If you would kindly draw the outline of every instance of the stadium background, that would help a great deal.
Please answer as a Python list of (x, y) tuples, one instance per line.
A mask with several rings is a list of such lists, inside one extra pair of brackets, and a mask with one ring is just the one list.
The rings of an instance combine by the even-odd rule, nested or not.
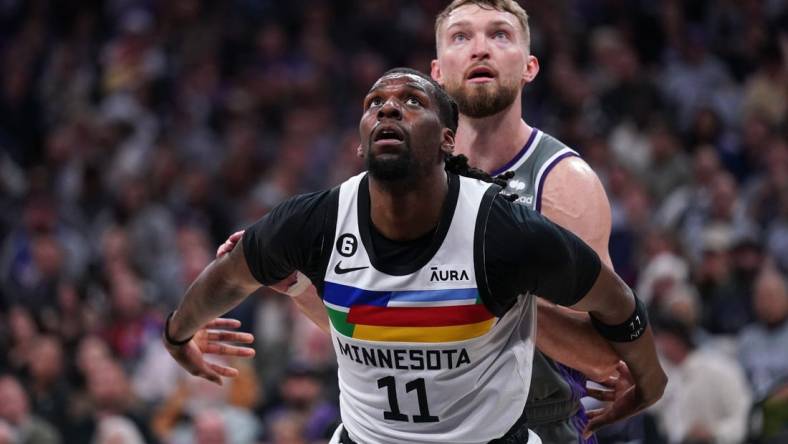
[[(135, 443), (302, 443), (320, 442), (337, 420), (334, 357), (326, 337), (296, 313), (285, 297), (262, 290), (233, 312), (256, 337), (257, 358), (242, 365), (242, 377), (219, 388), (186, 376), (161, 348), (159, 334), (163, 319), (228, 234), (251, 223), (287, 196), (334, 185), (363, 167), (355, 156), (361, 97), (384, 70), (401, 64), (427, 71), (434, 52), (433, 18), (446, 1), (352, 1), (74, 1), (0, 1), (0, 374), (0, 442)], [(787, 442), (788, 306), (784, 277), (788, 266), (788, 69), (788, 7), (780, 0), (661, 1), (565, 0), (523, 2), (531, 17), (533, 52), (541, 61), (541, 74), (525, 91), (524, 114), (528, 122), (575, 147), (601, 176), (614, 212), (610, 249), (617, 271), (638, 291), (659, 323), (658, 343), (672, 379), (664, 400), (649, 414), (603, 431), (600, 442), (740, 442), (745, 435)]]

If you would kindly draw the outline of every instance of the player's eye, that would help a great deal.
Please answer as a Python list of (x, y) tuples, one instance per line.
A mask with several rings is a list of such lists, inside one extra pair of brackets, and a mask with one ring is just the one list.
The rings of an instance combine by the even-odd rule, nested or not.
[(373, 97), (369, 99), (368, 98), (367, 107), (367, 108), (380, 106), (383, 102), (381, 98), (379, 97)]
[(406, 104), (412, 106), (421, 106), (422, 104), (420, 100), (414, 96), (411, 96), (406, 99)]
[(456, 33), (452, 35), (452, 41), (455, 42), (463, 42), (469, 39), (467, 37), (464, 33)]
[(508, 40), (509, 38), (509, 34), (504, 31), (497, 31), (493, 34), (493, 38), (499, 40)]

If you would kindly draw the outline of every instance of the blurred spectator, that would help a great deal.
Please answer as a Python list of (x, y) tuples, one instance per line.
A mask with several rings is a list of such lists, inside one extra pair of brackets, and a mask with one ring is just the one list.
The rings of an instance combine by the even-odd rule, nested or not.
[(716, 174), (721, 171), (719, 157), (713, 147), (707, 146), (701, 146), (696, 151), (693, 158), (693, 171), (691, 183), (674, 191), (662, 202), (657, 214), (659, 224), (668, 229), (677, 230), (687, 219), (692, 217), (692, 213), (708, 206), (709, 197), (712, 181)]
[(96, 435), (91, 442), (97, 444), (144, 444), (146, 441), (131, 421), (125, 417), (119, 416), (105, 416), (98, 421), (97, 431)]
[(56, 296), (56, 287), (60, 278), (80, 278), (85, 270), (88, 252), (85, 243), (78, 233), (63, 223), (58, 214), (56, 202), (48, 194), (31, 195), (26, 201), (22, 222), (4, 239), (2, 254), (0, 258), (0, 278), (9, 302), (17, 303), (32, 307), (38, 307), (55, 304)]
[(16, 444), (18, 441), (17, 437), (14, 431), (9, 424), (2, 420), (0, 420), (0, 444)]
[(730, 249), (732, 241), (729, 237), (729, 233), (722, 231), (708, 231), (702, 256), (701, 261), (698, 265), (695, 281), (703, 303), (703, 325), (713, 334), (736, 334), (744, 326), (754, 320), (749, 290), (741, 285), (735, 279)]
[(226, 433), (226, 426), (220, 413), (214, 410), (205, 410), (196, 416), (194, 420), (194, 440), (195, 444), (227, 444)]
[[(91, 397), (98, 416), (102, 416), (110, 414), (132, 417), (141, 416), (143, 412), (136, 403), (131, 393), (127, 376), (119, 364), (108, 359), (97, 364), (88, 374), (88, 392)], [(144, 425), (144, 420), (134, 421)]]
[(162, 323), (160, 317), (148, 306), (144, 292), (146, 291), (145, 284), (130, 270), (116, 272), (110, 276), (110, 290), (111, 310), (107, 327), (103, 333), (104, 338), (116, 354), (130, 367), (140, 358), (148, 344), (158, 341)]
[(757, 279), (754, 290), (754, 305), (757, 322), (745, 328), (739, 336), (739, 359), (746, 372), (752, 386), (756, 399), (762, 399), (779, 389), (778, 384), (788, 383), (788, 339), (788, 292), (784, 278), (777, 271), (766, 268)]
[[(254, 405), (236, 403), (249, 400), (234, 392), (238, 389), (256, 391), (256, 382), (244, 381), (255, 376), (241, 365), (240, 375), (221, 387), (202, 379), (187, 377), (182, 378), (173, 387), (167, 399), (165, 399), (153, 414), (152, 427), (160, 441), (176, 444), (195, 442), (197, 433), (207, 433), (211, 430), (197, 430), (197, 419), (205, 412), (201, 427), (215, 430), (218, 426), (217, 420), (221, 419), (225, 433), (225, 438), (228, 444), (242, 444), (254, 441), (261, 431), (260, 421), (250, 412)], [(185, 371), (179, 369), (181, 375), (185, 376)]]
[(29, 379), (25, 385), (29, 392), (34, 413), (58, 427), (60, 430), (64, 430), (67, 420), (64, 414), (68, 409), (70, 390), (66, 380), (63, 376), (65, 369), (63, 344), (55, 336), (41, 336), (34, 341), (30, 350), (29, 360), (27, 364)]
[(38, 328), (33, 319), (30, 311), (23, 307), (17, 305), (11, 307), (6, 314), (6, 320), (8, 328), (8, 335), (9, 341), (3, 357), (8, 370), (16, 374), (21, 374), (26, 366), (30, 358), (30, 351), (33, 349), (39, 333)]
[(309, 442), (305, 435), (305, 430), (303, 422), (303, 417), (297, 412), (285, 410), (277, 413), (270, 420), (270, 438), (266, 442), (269, 444), (306, 444)]
[(650, 164), (644, 178), (651, 195), (655, 200), (660, 201), (667, 197), (672, 191), (688, 183), (690, 178), (690, 172), (689, 161), (681, 149), (677, 135), (664, 123), (658, 122), (651, 126), (649, 135), (650, 147)]
[(739, 443), (746, 437), (751, 397), (743, 372), (736, 361), (712, 349), (697, 348), (687, 327), (679, 321), (669, 320), (656, 327), (656, 340), (669, 378), (669, 382), (662, 399), (652, 408), (658, 419), (659, 428), (669, 443)]
[(707, 201), (689, 211), (681, 227), (682, 237), (688, 251), (695, 259), (699, 258), (704, 250), (722, 248), (727, 248), (732, 244), (734, 237), (757, 231), (754, 224), (747, 215), (738, 185), (732, 175), (726, 172), (718, 172), (711, 177), (708, 190)]
[(674, 288), (683, 285), (689, 279), (689, 268), (687, 263), (679, 256), (671, 252), (660, 252), (648, 261), (643, 268), (639, 278), (639, 283), (637, 289), (637, 294), (647, 305), (657, 307), (663, 304), (663, 299), (666, 293), (670, 292)]
[(760, 113), (765, 116), (771, 124), (778, 125), (784, 122), (788, 111), (788, 91), (785, 86), (788, 82), (788, 74), (782, 53), (776, 40), (769, 41), (762, 50), (760, 55), (761, 59), (757, 70), (748, 80), (744, 87), (744, 95), (743, 112), (745, 116), (755, 113)]
[(700, 106), (708, 106), (721, 115), (725, 122), (732, 122), (739, 116), (732, 111), (738, 109), (739, 99), (735, 83), (718, 57), (708, 51), (707, 35), (703, 29), (698, 27), (688, 27), (679, 40), (673, 52), (667, 52), (662, 77), (662, 88), (666, 97), (677, 105), (678, 111), (677, 121), (680, 128), (687, 129), (691, 121), (691, 117)]
[[(266, 416), (266, 422), (274, 435), (270, 437), (273, 442), (284, 442), (282, 437), (273, 436), (277, 433), (287, 434), (296, 432), (292, 429), (301, 429), (297, 434), (308, 442), (324, 439), (329, 439), (339, 422), (339, 412), (338, 407), (326, 400), (323, 385), (318, 373), (310, 366), (298, 363), (294, 363), (289, 366), (279, 391), (280, 403), (273, 406), (273, 411)], [(277, 431), (277, 426), (283, 430)]]
[(51, 424), (31, 413), (27, 396), (18, 380), (10, 375), (0, 376), (0, 418), (6, 422), (15, 429), (16, 441), (21, 444), (57, 444), (61, 442), (60, 434)]

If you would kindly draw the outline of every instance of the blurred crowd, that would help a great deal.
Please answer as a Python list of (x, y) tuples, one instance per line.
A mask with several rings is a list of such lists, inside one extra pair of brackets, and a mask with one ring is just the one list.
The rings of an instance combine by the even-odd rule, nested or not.
[[(287, 298), (263, 289), (230, 314), (256, 335), (257, 358), (237, 363), (242, 375), (220, 387), (187, 376), (159, 344), (163, 320), (227, 235), (255, 221), (285, 197), (334, 185), (363, 168), (355, 153), (361, 100), (368, 87), (388, 68), (407, 65), (427, 72), (434, 53), (433, 18), (447, 2), (441, 0), (275, 1), (125, 0), (85, 1), (8, 0), (0, 2), (0, 369), (0, 443), (311, 443), (325, 441), (339, 420), (334, 358), (329, 339), (295, 310)], [(524, 91), (525, 120), (577, 149), (603, 180), (612, 206), (613, 226), (610, 249), (617, 270), (649, 306), (662, 359), (671, 378), (665, 396), (648, 414), (601, 432), (599, 442), (695, 443), (788, 442), (788, 40), (788, 7), (783, 0), (538, 0), (522, 2), (531, 17), (533, 52), (540, 60), (542, 73)]]

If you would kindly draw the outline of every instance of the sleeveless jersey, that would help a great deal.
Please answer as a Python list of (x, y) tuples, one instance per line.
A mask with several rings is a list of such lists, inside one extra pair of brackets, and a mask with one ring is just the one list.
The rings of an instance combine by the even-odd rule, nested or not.
[(395, 275), (376, 270), (370, 258), (370, 246), (359, 230), (358, 190), (363, 174), (350, 179), (341, 185), (334, 242), (324, 279), (323, 298), (331, 323), (332, 340), (337, 357), (342, 421), (353, 441), (364, 443), (486, 443), (505, 434), (521, 416), (527, 399), (532, 359), (534, 347), (534, 305), (530, 296), (520, 297), (513, 307), (497, 319), (482, 303), (477, 286), (477, 254), (472, 254), (477, 228), (477, 216), (489, 184), (461, 176), (459, 196), (445, 239), (425, 265), (408, 274)]
[[(578, 412), (582, 417), (577, 419), (578, 423), (575, 428), (581, 430), (585, 416), (578, 400), (586, 394), (585, 386), (586, 378), (582, 373), (558, 363), (536, 349), (526, 415), (530, 427), (570, 418)], [(528, 141), (517, 156), (492, 175), (496, 175), (508, 171), (514, 171), (515, 175), (508, 183), (507, 192), (520, 195), (518, 201), (536, 211), (541, 213), (541, 200), (544, 183), (549, 173), (563, 158), (580, 155), (553, 137), (535, 128)], [(576, 443), (577, 436), (566, 437)], [(550, 436), (545, 436), (538, 430), (543, 439), (549, 440)], [(555, 440), (560, 440), (556, 435)]]

